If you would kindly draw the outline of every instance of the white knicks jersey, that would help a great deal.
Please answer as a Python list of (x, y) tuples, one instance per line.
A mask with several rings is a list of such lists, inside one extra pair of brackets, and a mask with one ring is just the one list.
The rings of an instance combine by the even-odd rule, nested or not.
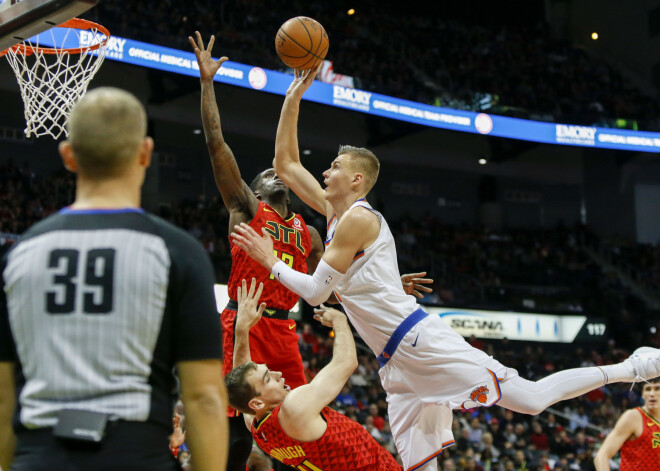
[[(382, 215), (371, 207), (365, 200), (361, 199), (352, 204), (348, 211), (360, 206), (371, 211), (380, 219), (380, 232), (375, 242), (365, 250), (355, 255), (355, 258), (342, 281), (336, 286), (335, 293), (340, 301), (350, 321), (361, 337), (374, 352), (378, 356), (396, 329), (403, 320), (420, 307), (412, 296), (405, 293), (401, 282), (394, 239), (388, 225)], [(326, 246), (331, 243), (338, 220), (334, 215), (328, 226)]]

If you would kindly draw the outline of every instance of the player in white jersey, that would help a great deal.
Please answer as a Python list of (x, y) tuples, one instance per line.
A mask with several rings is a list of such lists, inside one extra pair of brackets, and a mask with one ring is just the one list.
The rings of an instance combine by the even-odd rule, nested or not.
[(287, 93), (278, 126), (274, 166), (278, 175), (301, 199), (328, 218), (328, 237), (326, 251), (313, 276), (301, 274), (291, 269), (274, 256), (271, 240), (265, 232), (262, 237), (246, 225), (237, 226), (234, 239), (248, 254), (268, 269), (281, 282), (313, 305), (323, 302), (334, 291), (357, 331), (378, 357), (381, 368), (379, 373), (387, 395), (389, 416), (395, 442), (406, 470), (436, 469), (436, 457), (453, 442), (451, 430), (453, 408), (498, 405), (520, 413), (537, 414), (554, 403), (580, 395), (609, 383), (646, 380), (660, 375), (660, 350), (644, 347), (620, 364), (563, 371), (536, 382), (521, 379), (515, 370), (507, 368), (481, 351), (472, 347), (437, 316), (427, 315), (410, 296), (406, 296), (401, 287), (394, 240), (385, 220), (363, 200), (377, 180), (379, 163), (375, 155), (366, 149), (342, 146), (329, 169), (323, 173), (325, 190), (301, 164), (298, 151), (297, 128), (300, 100), (317, 73), (313, 71), (297, 75)]

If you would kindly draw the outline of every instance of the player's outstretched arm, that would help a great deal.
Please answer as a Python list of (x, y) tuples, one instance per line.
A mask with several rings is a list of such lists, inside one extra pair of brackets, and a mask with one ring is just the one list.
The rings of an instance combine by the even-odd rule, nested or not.
[(294, 80), (288, 90), (282, 108), (276, 136), (275, 153), (273, 165), (277, 174), (289, 187), (299, 197), (312, 208), (327, 217), (328, 209), (324, 190), (316, 179), (308, 170), (304, 168), (300, 160), (297, 130), (300, 104), (304, 92), (311, 86), (318, 70), (318, 67), (305, 71), (296, 71)]
[(248, 212), (252, 217), (256, 212), (258, 201), (248, 186), (242, 179), (238, 165), (231, 149), (224, 139), (222, 131), (220, 115), (214, 90), (213, 78), (222, 65), (228, 59), (225, 55), (216, 61), (212, 58), (211, 53), (215, 39), (212, 35), (206, 48), (199, 32), (195, 31), (196, 39), (188, 37), (197, 59), (200, 71), (201, 95), (201, 112), (203, 126), (216, 184), (221, 194), (226, 207), (230, 212), (239, 211)]
[(597, 471), (610, 471), (609, 460), (618, 453), (622, 446), (631, 436), (635, 435), (637, 430), (642, 426), (640, 414), (636, 410), (632, 409), (626, 411), (618, 420), (613, 430), (609, 433), (595, 457), (594, 464)]
[(16, 393), (14, 385), (14, 370), (15, 364), (12, 362), (3, 362), (0, 362), (0, 438), (0, 468), (3, 470), (9, 470), (13, 459), (15, 448), (15, 437), (12, 425), (12, 418), (15, 407), (15, 401)]
[(249, 289), (244, 278), (237, 290), (237, 297), (238, 307), (235, 330), (235, 341), (233, 357), (233, 368), (239, 366), (251, 360), (249, 344), (249, 330), (258, 323), (261, 318), (266, 305), (265, 303), (258, 303), (263, 290), (263, 283), (259, 283), (257, 287), (256, 279), (252, 278)]
[(332, 360), (315, 377), (310, 383), (291, 391), (284, 402), (279, 416), (282, 426), (290, 436), (302, 436), (312, 420), (318, 420), (320, 411), (337, 397), (346, 382), (358, 366), (356, 350), (352, 332), (345, 314), (335, 309), (322, 306), (314, 310), (316, 319), (334, 330), (335, 334)]

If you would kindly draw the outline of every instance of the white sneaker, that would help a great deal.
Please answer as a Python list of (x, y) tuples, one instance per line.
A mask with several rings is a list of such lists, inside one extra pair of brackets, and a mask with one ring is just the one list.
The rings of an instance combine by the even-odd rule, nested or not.
[(630, 370), (632, 378), (631, 382), (646, 381), (660, 376), (660, 349), (648, 347), (641, 347), (636, 349), (630, 357), (623, 361), (623, 364)]

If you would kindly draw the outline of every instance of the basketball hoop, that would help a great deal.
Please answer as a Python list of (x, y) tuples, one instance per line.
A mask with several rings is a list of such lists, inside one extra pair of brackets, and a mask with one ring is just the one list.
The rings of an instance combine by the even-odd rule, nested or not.
[(64, 132), (66, 136), (65, 120), (73, 106), (86, 92), (89, 83), (100, 67), (105, 57), (105, 52), (110, 33), (106, 28), (96, 23), (84, 19), (74, 18), (50, 30), (0, 52), (0, 56), (6, 55), (18, 81), (25, 108), (24, 112), (27, 126), (24, 132), (28, 138), (32, 135), (36, 137), (48, 134), (56, 139)]

